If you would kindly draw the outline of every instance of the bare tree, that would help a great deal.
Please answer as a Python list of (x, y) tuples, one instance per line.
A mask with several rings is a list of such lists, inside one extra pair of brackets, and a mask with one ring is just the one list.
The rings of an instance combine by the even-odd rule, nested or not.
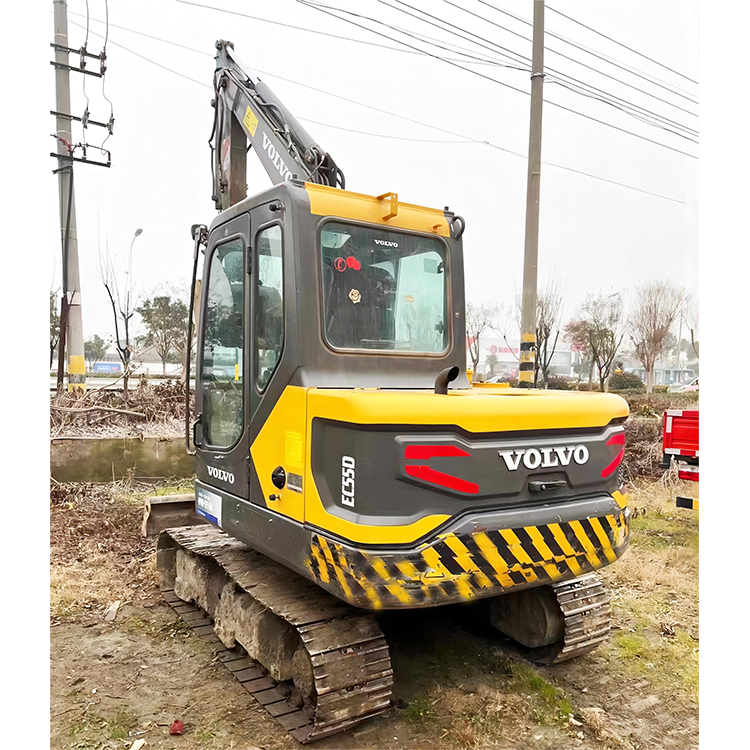
[(125, 282), (120, 282), (118, 271), (115, 267), (107, 241), (105, 256), (99, 255), (98, 275), (104, 287), (111, 304), (113, 314), (115, 331), (114, 343), (123, 367), (123, 400), (128, 401), (128, 382), (132, 374), (135, 339), (132, 333), (132, 320), (136, 313), (137, 299), (132, 290), (132, 280), (129, 273)]
[[(190, 357), (191, 363), (197, 361), (196, 348), (199, 325), (200, 313), (200, 306), (202, 286), (202, 280), (197, 278), (196, 282), (193, 306), (192, 335), (190, 343)], [(187, 382), (188, 358), (188, 350), (187, 331), (186, 329), (181, 354), (181, 360), (183, 364), (180, 380), (189, 389), (190, 385)]]
[(59, 288), (57, 289), (50, 289), (50, 369), (52, 369), (54, 354), (59, 344), (61, 319), (58, 310)]
[(622, 329), (623, 315), (623, 304), (619, 293), (611, 295), (588, 295), (582, 306), (583, 318), (585, 322), (589, 345), (594, 364), (597, 370), (601, 391), (605, 393), (608, 389), (608, 379), (613, 369), (613, 365), (624, 336)]
[[(534, 388), (538, 385), (540, 370), (546, 386), (549, 375), (549, 370), (561, 332), (561, 321), (563, 310), (563, 290), (559, 279), (552, 275), (548, 279), (545, 285), (537, 294), (535, 322), (535, 336), (536, 344), (534, 376)], [(511, 315), (507, 314), (499, 330), (510, 348), (506, 332), (510, 324), (517, 333), (521, 327), (522, 298), (519, 294), (516, 298), (515, 314), (511, 325)]]
[(493, 330), (500, 334), (506, 344), (509, 351), (515, 358), (518, 362), (519, 357), (516, 353), (518, 350), (514, 348), (509, 340), (509, 335), (518, 335), (520, 328), (520, 296), (517, 301), (518, 303), (515, 310), (512, 305), (506, 307), (503, 303), (499, 307), (492, 326)]
[(476, 375), (479, 362), (480, 350), (480, 338), (487, 329), (492, 329), (498, 314), (498, 307), (492, 304), (468, 302), (466, 306), (466, 326), (467, 346), (473, 366), (473, 370)]
[(579, 313), (577, 318), (568, 322), (565, 327), (565, 338), (569, 342), (572, 351), (579, 353), (581, 360), (579, 374), (579, 382), (582, 380), (584, 373), (588, 372), (588, 383), (590, 388), (592, 383), (594, 366), (594, 359), (591, 347), (589, 333), (589, 325), (586, 319), (581, 318)]
[(549, 369), (554, 355), (561, 331), (561, 321), (563, 309), (563, 291), (559, 279), (551, 275), (544, 287), (537, 295), (536, 320), (536, 349), (534, 380), (534, 386), (536, 388), (540, 369), (546, 388), (549, 375)]
[(690, 334), (691, 347), (695, 355), (695, 359), (699, 359), (699, 316), (698, 299), (689, 294), (686, 298), (685, 311), (685, 318)]
[(627, 323), (628, 333), (633, 343), (635, 356), (643, 364), (646, 375), (646, 392), (651, 393), (653, 389), (654, 371), (655, 363), (668, 347), (670, 334), (684, 301), (684, 292), (669, 282), (652, 281), (636, 287), (635, 292), (636, 298), (634, 306)]

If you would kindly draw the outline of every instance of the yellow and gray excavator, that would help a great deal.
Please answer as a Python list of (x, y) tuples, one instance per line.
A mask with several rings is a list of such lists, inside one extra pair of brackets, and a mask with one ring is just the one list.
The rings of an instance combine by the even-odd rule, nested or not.
[[(373, 196), (346, 191), (343, 173), (266, 85), (250, 74), (227, 41), (217, 42), (212, 143), (213, 198), (219, 212), (210, 227), (194, 225), (194, 288), (199, 257), (204, 254), (197, 340), (195, 418), (186, 417), (186, 441), (196, 456), (195, 512), (208, 523), (167, 529), (158, 540), (158, 568), (163, 595), (196, 631), (215, 643), (219, 657), (252, 695), (301, 743), (341, 731), (390, 707), (393, 678), (388, 646), (374, 614), (381, 610), (433, 607), (488, 598), (491, 624), (526, 647), (534, 658), (551, 664), (588, 652), (605, 639), (610, 626), (609, 596), (594, 570), (616, 561), (628, 546), (628, 511), (619, 471), (624, 452), (625, 401), (615, 395), (521, 389), (470, 383), (467, 377), (462, 234), (466, 223), (457, 214), (402, 202), (394, 191)], [(256, 196), (246, 197), (246, 160), (252, 148), (274, 184)]]

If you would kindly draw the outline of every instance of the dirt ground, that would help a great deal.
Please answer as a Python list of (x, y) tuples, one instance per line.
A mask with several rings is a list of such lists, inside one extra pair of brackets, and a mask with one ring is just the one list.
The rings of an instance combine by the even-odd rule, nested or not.
[[(698, 514), (673, 507), (675, 494), (698, 492), (693, 484), (651, 482), (631, 488), (631, 507), (638, 509), (629, 550), (618, 563), (601, 571), (613, 592), (614, 630), (608, 644), (574, 661), (547, 668), (529, 664), (511, 642), (486, 629), (480, 607), (469, 605), (418, 612), (385, 613), (379, 618), (391, 649), (395, 674), (394, 707), (385, 714), (312, 746), (320, 748), (528, 748), (532, 749), (697, 748), (698, 732)], [(125, 750), (142, 738), (148, 748), (293, 748), (298, 744), (267, 715), (215, 659), (211, 646), (187, 630), (160, 598), (155, 579), (154, 543), (140, 536), (143, 491), (99, 485), (54, 486), (51, 496), (51, 748), (84, 750)], [(169, 736), (169, 726), (177, 718), (185, 724), (182, 736)], [(113, 622), (105, 615), (115, 601), (121, 602)]]

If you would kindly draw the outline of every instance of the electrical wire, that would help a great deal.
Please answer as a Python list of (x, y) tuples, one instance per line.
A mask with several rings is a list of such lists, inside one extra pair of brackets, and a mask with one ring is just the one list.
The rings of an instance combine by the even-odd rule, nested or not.
[(106, 48), (108, 40), (109, 27), (108, 12), (108, 0), (105, 0), (105, 8), (106, 30), (104, 40), (104, 50), (106, 53)]
[[(373, 42), (342, 36), (304, 27), (297, 26), (217, 7), (210, 6), (185, 0), (175, 0), (180, 3), (204, 9), (217, 11), (270, 24), (337, 39), (379, 48), (401, 53), (414, 54), (426, 56), (424, 52), (383, 45)], [(170, 40), (166, 40), (126, 27), (115, 24), (109, 24), (114, 28), (126, 31), (159, 41), (163, 41), (174, 46), (199, 53), (208, 57), (215, 57), (212, 54), (186, 46)], [(473, 55), (472, 60), (479, 64), (493, 65), (530, 73), (530, 67), (522, 67), (506, 64), (499, 58), (491, 58), (486, 55), (479, 57)], [(452, 49), (462, 55), (470, 50), (453, 45)], [(70, 11), (67, 14), (84, 18), (83, 14)], [(422, 34), (418, 34), (421, 38), (435, 41), (432, 37)], [(105, 23), (98, 19), (91, 19), (96, 23)]]
[[(575, 42), (567, 40), (562, 40), (567, 43), (599, 59), (634, 75), (693, 103), (698, 103), (691, 97), (680, 93), (665, 85), (658, 83), (635, 71), (624, 66), (610, 57), (602, 55), (597, 52), (587, 49)], [(514, 15), (483, 0), (477, 0), (483, 4), (492, 8), (498, 12), (519, 20), (523, 20)], [(547, 50), (582, 65), (584, 64), (558, 51), (546, 46)], [(505, 30), (527, 41), (531, 42), (531, 40), (516, 32), (501, 26)], [(467, 10), (447, 0), (442, 0), (448, 4), (461, 9)], [(545, 33), (555, 38), (562, 38), (552, 32), (549, 32), (545, 30)], [(488, 18), (471, 13), (487, 22), (492, 23)]]
[(677, 75), (699, 86), (699, 82), (661, 63), (610, 37), (555, 9), (550, 6), (546, 6), (547, 9), (563, 17), (616, 44)]
[[(373, 33), (409, 47), (411, 45), (351, 20), (335, 14), (330, 10), (336, 10), (346, 14), (365, 19), (392, 28), (387, 23), (340, 8), (332, 8), (305, 0), (295, 0), (300, 4), (309, 7)], [(548, 105), (553, 106), (628, 135), (691, 158), (696, 159), (696, 156), (668, 145), (633, 132), (552, 101), (547, 101)], [(501, 86), (511, 89), (526, 96), (530, 96), (530, 93), (504, 82), (470, 69), (437, 55), (427, 52), (429, 56), (447, 63), (453, 66)]]
[[(336, 94), (274, 74), (257, 70), (261, 74), (319, 93), (415, 124), (464, 139), (469, 142), (484, 145), (496, 150), (513, 155), (526, 161), (528, 157), (522, 153), (508, 149), (485, 140), (475, 138), (428, 123), (424, 122), (340, 95)], [(685, 201), (606, 178), (567, 166), (546, 161), (542, 161), (543, 165), (591, 178), (599, 181), (618, 186), (653, 197), (684, 205)], [(192, 81), (206, 88), (212, 87), (154, 61), (120, 44), (111, 42), (122, 49), (160, 68)], [(145, 36), (168, 44), (172, 44), (202, 54), (208, 54), (199, 50), (133, 30), (129, 30), (133, 33)], [(74, 25), (81, 26), (72, 21)], [(96, 36), (102, 36), (93, 32)], [(330, 127), (338, 127), (327, 124)]]
[[(102, 96), (110, 106), (110, 117), (107, 136), (104, 139), (99, 147), (102, 152), (104, 152), (104, 146), (109, 138), (111, 138), (114, 121), (113, 104), (106, 94), (105, 89), (105, 84), (106, 74), (104, 70), (102, 73)], [(109, 38), (108, 0), (105, 0), (105, 29), (104, 42), (101, 55), (101, 59), (103, 63), (106, 61), (106, 50)]]
[(425, 139), (391, 135), (369, 132), (353, 129), (318, 121), (303, 117), (298, 117), (297, 119), (304, 122), (352, 133), (373, 137), (414, 142), (445, 144), (471, 144), (475, 142), (469, 139), (457, 140)]
[(89, 34), (89, 5), (88, 0), (84, 3), (86, 4), (86, 35), (84, 45), (84, 51), (87, 47), (88, 40)]
[(671, 129), (657, 123), (650, 119), (644, 118), (632, 111), (622, 107), (607, 99), (592, 94), (580, 89), (560, 80), (554, 79), (550, 79), (550, 83), (560, 85), (569, 90), (580, 95), (605, 103), (613, 107), (646, 124), (656, 127), (685, 139), (697, 145), (698, 141), (676, 130)]
[[(617, 61), (630, 71), (639, 73), (645, 78), (666, 84), (675, 90), (687, 94), (691, 93), (684, 89), (663, 79), (646, 72), (631, 65), (626, 64), (621, 60)], [(504, 9), (502, 10), (496, 6), (484, 0), (477, 0), (477, 1), (522, 23), (533, 28), (533, 23), (530, 21)], [(582, 49), (588, 52), (597, 52), (591, 48), (570, 38), (560, 34), (556, 34), (545, 28), (545, 35), (549, 35), (561, 40), (574, 46), (578, 46)], [(551, 9), (548, 5), (545, 9)]]
[[(174, 0), (181, 4), (224, 13), (261, 22), (327, 37), (357, 43), (401, 53), (416, 54), (422, 55), (426, 54), (420, 51), (402, 49), (369, 41), (361, 40), (335, 34), (318, 30), (263, 18), (256, 16), (236, 11), (189, 1), (190, 0)], [(475, 59), (485, 65), (488, 61), (480, 58)]]
[[(207, 88), (212, 88), (212, 87), (204, 83), (173, 69), (152, 60), (143, 55), (128, 48), (123, 45), (110, 40), (108, 43), (124, 50), (162, 69), (184, 78)], [(81, 25), (71, 20), (70, 23), (83, 28)], [(102, 35), (92, 31), (92, 34), (102, 37)]]
[[(550, 51), (573, 62), (593, 71), (598, 74), (615, 81), (625, 86), (666, 104), (689, 115), (697, 117), (695, 113), (691, 111), (631, 84), (576, 59), (562, 53), (546, 48)], [(452, 23), (441, 19), (442, 23), (467, 34), (513, 54), (525, 62), (530, 62), (529, 58), (523, 56), (497, 44), (489, 40)], [(485, 17), (468, 10), (447, 0), (443, 1), (489, 24), (515, 35), (528, 42), (532, 41), (524, 36), (490, 20)], [(400, 8), (390, 5), (382, 0), (377, 1), (386, 6), (434, 26), (437, 26), (433, 21), (418, 17)], [(401, 5), (404, 5), (425, 15), (430, 19), (435, 17), (428, 13), (412, 6), (402, 0), (394, 0)], [(682, 96), (692, 103), (697, 104), (694, 100), (677, 93), (678, 96)], [(556, 72), (559, 75), (569, 77), (564, 74), (549, 68), (552, 72)]]
[[(630, 109), (634, 110), (639, 114), (633, 114), (633, 116), (640, 121), (650, 125), (653, 124), (646, 119), (641, 115), (649, 115), (659, 122), (655, 126), (673, 133), (669, 128), (665, 128), (664, 125), (668, 125), (684, 131), (692, 135), (698, 136), (697, 131), (682, 125), (682, 124), (640, 106), (597, 88), (566, 74), (561, 73), (547, 66), (546, 72), (555, 73), (561, 77), (559, 80), (566, 80), (571, 81), (580, 85), (579, 87), (568, 88), (575, 93), (582, 93), (576, 88), (583, 88), (598, 93), (601, 97), (591, 96), (591, 98), (597, 98), (606, 103), (610, 104), (621, 111), (627, 114), (631, 114)], [(424, 19), (383, 2), (386, 6), (405, 13), (420, 21), (424, 21)], [(444, 21), (441, 22), (460, 29), (462, 32), (466, 30)], [(613, 104), (611, 100), (622, 103), (625, 107)], [(432, 17), (424, 11), (414, 8), (419, 12)], [(488, 49), (487, 45), (479, 45)], [(661, 101), (665, 101), (659, 97), (655, 97)], [(427, 21), (432, 25), (437, 25), (432, 22)], [(688, 110), (682, 110), (691, 114)], [(489, 42), (495, 46), (494, 42)], [(483, 39), (481, 36), (476, 38)], [(670, 104), (668, 101), (664, 103)], [(407, 3), (400, 3), (405, 5)], [(499, 27), (505, 29), (505, 27)], [(679, 107), (677, 109), (683, 109)], [(452, 5), (453, 3), (448, 3)], [(437, 28), (442, 28), (438, 26)], [(526, 41), (531, 41), (527, 39)]]
[[(562, 74), (558, 74), (561, 76), (575, 82), (579, 83), (583, 87), (590, 89), (599, 93), (604, 96), (604, 98), (586, 94), (591, 98), (595, 98), (611, 105), (623, 112), (634, 117), (645, 124), (654, 126), (672, 133), (679, 135), (685, 139), (685, 136), (675, 132), (669, 128), (663, 126), (666, 124), (672, 125), (672, 126), (697, 136), (697, 132), (683, 126), (679, 123), (664, 117), (658, 114), (627, 101), (603, 91), (569, 76)], [(436, 26), (435, 22), (420, 17), (384, 2), (384, 0), (377, 0), (382, 4), (388, 7), (406, 14), (420, 21), (425, 21), (431, 25)], [(400, 0), (395, 1), (427, 16), (431, 19), (433, 16)], [(657, 123), (651, 123), (648, 119), (644, 119), (643, 114), (650, 115), (659, 121)], [(626, 105), (626, 107), (619, 106), (611, 101), (613, 99), (618, 100)], [(467, 31), (448, 22), (440, 20), (443, 23), (452, 26), (463, 31)], [(582, 92), (575, 88), (568, 88), (575, 93), (581, 94)], [(443, 0), (449, 4), (457, 8), (461, 6), (455, 5), (447, 0)], [(482, 37), (475, 37), (484, 41), (490, 41), (485, 39)], [(659, 97), (655, 97), (668, 104), (672, 103), (667, 102)], [(562, 106), (553, 102), (549, 102), (554, 106)], [(550, 68), (547, 68), (548, 71), (558, 73)], [(636, 110), (637, 114), (630, 111), (632, 109)], [(588, 117), (588, 116), (578, 112), (581, 116)], [(470, 11), (466, 11), (472, 15), (476, 15)], [(683, 108), (672, 105), (679, 109), (683, 109)], [(487, 19), (483, 19), (490, 23), (492, 23)], [(682, 110), (691, 114), (688, 110)], [(498, 27), (507, 30), (502, 26)], [(523, 37), (527, 41), (532, 41)], [(485, 47), (487, 45), (479, 45)], [(610, 127), (614, 127), (610, 123)], [(480, 18), (484, 17), (478, 16)], [(438, 26), (437, 28), (442, 28)]]
[[(90, 100), (86, 91), (86, 80), (87, 76), (85, 74), (81, 76), (82, 82), (83, 94), (86, 100), (86, 105), (83, 116), (81, 118), (83, 134), (82, 135), (84, 141), (85, 139), (85, 132), (87, 128), (87, 123), (89, 115), (89, 108)], [(90, 21), (88, 0), (86, 0), (86, 35), (83, 47), (83, 52), (87, 52), (87, 46), (89, 35), (89, 29)], [(82, 66), (84, 63), (85, 57), (82, 54), (81, 59)], [(71, 131), (72, 129), (72, 121), (71, 123)]]

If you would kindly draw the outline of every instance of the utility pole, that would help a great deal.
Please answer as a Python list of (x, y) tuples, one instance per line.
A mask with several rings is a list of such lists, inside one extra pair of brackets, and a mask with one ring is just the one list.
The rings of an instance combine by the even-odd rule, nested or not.
[(537, 276), (541, 155), (542, 119), (544, 64), (544, 0), (534, 0), (530, 127), (528, 164), (527, 191), (521, 330), (519, 386), (529, 388), (533, 386), (536, 354), (536, 338), (535, 333), (537, 297)]
[(59, 181), (61, 236), (63, 251), (63, 313), (66, 320), (61, 320), (61, 327), (66, 326), (66, 337), (61, 333), (61, 344), (58, 350), (60, 359), (64, 355), (62, 341), (67, 348), (68, 390), (86, 389), (86, 370), (85, 363), (75, 205), (73, 190), (72, 129), (70, 118), (63, 116), (70, 113), (69, 56), (68, 50), (67, 5), (65, 0), (53, 0), (56, 91), (56, 119), (57, 153), (59, 157), (57, 173)]

